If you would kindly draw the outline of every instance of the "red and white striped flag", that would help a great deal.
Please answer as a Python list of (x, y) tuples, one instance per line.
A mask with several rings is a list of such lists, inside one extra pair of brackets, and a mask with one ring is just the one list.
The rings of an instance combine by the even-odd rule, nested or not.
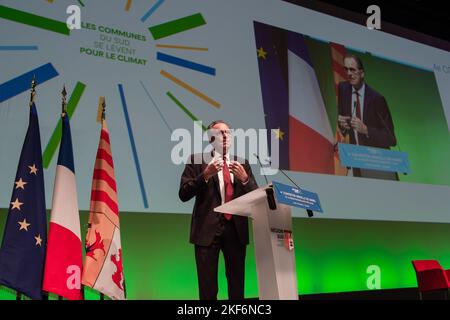
[(119, 214), (117, 196), (117, 191), (114, 172), (114, 167), (110, 143), (109, 133), (107, 127), (106, 120), (102, 120), (102, 127), (98, 149), (95, 163), (92, 186), (89, 223), (85, 246), (86, 246), (86, 256), (83, 270), (82, 283), (104, 294), (112, 299), (119, 300), (125, 299), (125, 283), (122, 260), (122, 253), (120, 233)]

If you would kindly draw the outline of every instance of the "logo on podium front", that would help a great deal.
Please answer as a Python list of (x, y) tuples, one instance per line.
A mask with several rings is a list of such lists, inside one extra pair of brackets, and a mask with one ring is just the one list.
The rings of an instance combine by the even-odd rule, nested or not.
[(284, 244), (285, 248), (291, 251), (294, 249), (294, 243), (291, 231), (285, 231), (284, 234)]
[(279, 247), (284, 247), (291, 252), (294, 248), (294, 243), (292, 234), (292, 230), (286, 230), (275, 228), (271, 228), (271, 232), (276, 234), (276, 239)]

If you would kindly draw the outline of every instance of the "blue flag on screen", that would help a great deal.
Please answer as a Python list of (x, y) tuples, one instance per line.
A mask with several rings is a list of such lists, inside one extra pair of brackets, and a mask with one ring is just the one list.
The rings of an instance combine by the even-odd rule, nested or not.
[(34, 102), (30, 109), (29, 125), (21, 153), (6, 221), (0, 253), (0, 284), (15, 290), (34, 299), (42, 299), (42, 283), (44, 262), (47, 238), (46, 213), (44, 183), (42, 163), (42, 156), (38, 118)]

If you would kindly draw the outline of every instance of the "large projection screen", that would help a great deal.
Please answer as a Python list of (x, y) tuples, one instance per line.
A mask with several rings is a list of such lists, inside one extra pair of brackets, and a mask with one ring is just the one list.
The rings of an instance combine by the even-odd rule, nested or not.
[[(281, 38), (290, 34), (302, 37), (312, 63), (311, 68), (317, 83), (329, 128), (328, 134), (333, 136), (335, 128), (336, 106), (330, 49), (331, 42), (341, 45), (365, 62), (367, 83), (384, 94), (391, 110), (399, 146), (410, 156), (412, 173), (395, 181), (351, 177), (281, 166), (301, 187), (318, 193), (324, 212), (315, 216), (327, 218), (429, 222), (450, 222), (450, 134), (450, 56), (449, 52), (339, 19), (279, 0), (213, 1), (192, 0), (159, 2), (159, 7), (152, 1), (133, 1), (131, 11), (123, 1), (85, 1), (81, 11), (82, 29), (68, 32), (65, 26), (69, 1), (25, 1), (3, 0), (0, 7), (0, 56), (0, 207), (8, 209), (20, 152), (28, 123), (29, 88), (26, 80), (34, 73), (38, 81), (36, 104), (38, 109), (45, 168), (46, 204), (50, 207), (59, 141), (54, 137), (60, 113), (62, 85), (66, 85), (74, 112), (71, 122), (80, 210), (88, 210), (92, 175), (100, 128), (96, 120), (99, 97), (105, 95), (117, 183), (119, 210), (129, 212), (188, 213), (192, 212), (192, 203), (183, 203), (177, 198), (182, 165), (173, 163), (172, 152), (177, 143), (170, 138), (176, 129), (186, 129), (194, 135), (194, 117), (206, 125), (214, 119), (226, 119), (235, 129), (278, 129), (271, 126), (262, 81), (267, 74), (262, 70), (263, 59), (277, 53), (272, 43), (262, 40), (264, 28), (277, 31)], [(294, 74), (287, 85), (291, 101), (313, 96), (310, 91), (292, 81), (298, 78)], [(260, 186), (266, 182), (255, 163), (252, 167)], [(304, 137), (293, 132), (288, 141), (300, 143)], [(45, 18), (56, 20), (53, 31), (45, 27)], [(280, 173), (268, 179), (289, 183)], [(304, 216), (306, 212), (296, 209), (293, 216)], [(289, 65), (282, 68), (289, 74)], [(306, 99), (302, 105), (310, 105)]]

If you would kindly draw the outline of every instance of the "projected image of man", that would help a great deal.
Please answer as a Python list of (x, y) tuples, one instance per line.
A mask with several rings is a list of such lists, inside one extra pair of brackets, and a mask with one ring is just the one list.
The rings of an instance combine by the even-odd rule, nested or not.
[[(349, 136), (351, 144), (355, 144), (383, 148), (389, 148), (397, 144), (392, 118), (385, 97), (369, 86), (365, 81), (365, 72), (363, 64), (360, 58), (355, 55), (347, 55), (344, 59), (344, 66), (348, 81), (340, 82), (338, 88), (338, 124), (343, 134)], [(351, 171), (353, 176), (385, 179), (394, 180), (398, 180), (397, 174), (390, 172), (382, 172), (377, 170), (361, 169), (355, 168)]]

